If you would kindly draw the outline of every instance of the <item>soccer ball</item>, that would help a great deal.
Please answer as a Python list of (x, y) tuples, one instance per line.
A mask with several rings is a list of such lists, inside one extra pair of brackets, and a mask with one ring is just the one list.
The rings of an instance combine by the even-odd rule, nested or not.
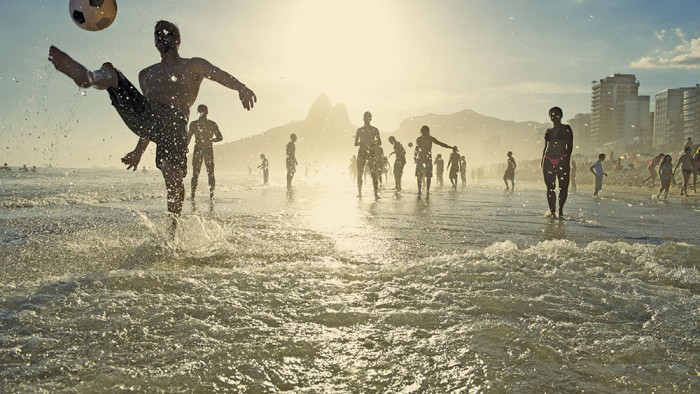
[(117, 11), (117, 7), (116, 0), (70, 0), (69, 5), (69, 10), (71, 18), (76, 25), (85, 30), (94, 31), (102, 30), (110, 26), (116, 17)]

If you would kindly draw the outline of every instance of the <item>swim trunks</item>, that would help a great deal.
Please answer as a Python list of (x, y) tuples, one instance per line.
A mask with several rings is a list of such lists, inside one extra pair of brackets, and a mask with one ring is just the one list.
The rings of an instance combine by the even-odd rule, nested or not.
[(121, 72), (117, 70), (118, 78), (118, 86), (107, 89), (112, 103), (127, 127), (138, 136), (149, 140), (156, 144), (156, 165), (159, 169), (165, 161), (173, 165), (182, 171), (183, 175), (187, 173), (187, 132), (188, 116), (178, 110), (164, 104), (152, 102), (137, 90), (133, 85)]

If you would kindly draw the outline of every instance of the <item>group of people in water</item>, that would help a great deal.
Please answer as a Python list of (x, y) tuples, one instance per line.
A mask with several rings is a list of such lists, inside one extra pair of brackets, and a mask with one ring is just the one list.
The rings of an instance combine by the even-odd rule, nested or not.
[[(32, 166), (32, 169), (28, 168), (26, 164), (23, 165), (23, 166), (19, 168), (20, 173), (21, 172), (36, 172), (37, 170), (36, 166)], [(6, 162), (1, 168), (0, 166), (0, 171), (10, 172), (12, 169)]]
[(680, 166), (682, 177), (682, 182), (680, 188), (680, 195), (687, 196), (691, 177), (692, 175), (692, 189), (697, 194), (697, 179), (700, 172), (700, 146), (693, 152), (693, 146), (692, 138), (688, 137), (687, 141), (683, 147), (683, 152), (679, 157), (674, 167), (673, 162), (673, 158), (671, 155), (660, 153), (649, 161), (647, 168), (649, 172), (649, 176), (642, 181), (642, 185), (646, 185), (648, 181), (653, 188), (658, 177), (660, 184), (660, 188), (656, 198), (660, 198), (663, 192), (665, 198), (667, 198), (671, 184), (675, 182), (675, 174)]
[[(111, 63), (104, 63), (99, 69), (91, 71), (54, 46), (49, 48), (49, 60), (57, 70), (66, 75), (82, 88), (94, 88), (107, 91), (112, 104), (128, 128), (139, 137), (136, 147), (121, 159), (128, 169), (136, 169), (150, 140), (156, 143), (156, 166), (161, 170), (167, 193), (167, 209), (175, 219), (181, 212), (185, 195), (184, 181), (187, 171), (187, 148), (192, 137), (195, 137), (191, 186), (191, 197), (194, 201), (202, 162), (206, 167), (209, 182), (210, 200), (213, 201), (215, 184), (212, 142), (222, 141), (222, 135), (216, 123), (208, 119), (208, 108), (204, 105), (198, 106), (199, 118), (188, 125), (190, 109), (197, 98), (202, 81), (207, 78), (237, 92), (245, 110), (253, 108), (257, 98), (253, 91), (232, 75), (199, 57), (184, 58), (179, 55), (181, 36), (177, 25), (167, 21), (157, 21), (154, 30), (154, 41), (161, 58), (159, 62), (143, 69), (138, 76), (140, 91)], [(570, 126), (561, 122), (563, 114), (561, 108), (555, 107), (548, 112), (554, 126), (546, 130), (541, 163), (550, 216), (562, 218), (567, 198), (571, 173), (571, 159), (573, 147), (573, 132)], [(372, 115), (368, 110), (363, 117), (364, 125), (357, 130), (354, 143), (358, 150), (356, 158), (358, 198), (363, 194), (363, 173), (367, 168), (370, 172), (374, 196), (379, 198), (378, 189), (381, 175), (389, 156), (395, 156), (393, 170), (396, 191), (402, 190), (402, 176), (406, 161), (406, 151), (401, 143), (393, 136), (388, 139), (393, 151), (385, 158), (378, 129), (371, 125)], [(429, 194), (435, 165), (439, 185), (443, 183), (444, 162), (441, 155), (433, 160), (432, 147), (436, 145), (451, 150), (447, 166), (452, 189), (457, 187), (459, 174), (462, 179), (462, 185), (466, 184), (466, 158), (459, 154), (458, 147), (446, 144), (431, 135), (429, 125), (423, 125), (415, 142), (414, 159), (418, 194)], [(287, 187), (291, 188), (293, 178), (298, 164), (295, 152), (296, 135), (292, 134), (286, 148)], [(513, 190), (516, 165), (512, 152), (508, 152), (507, 168), (503, 178), (507, 190)], [(268, 182), (268, 159), (262, 154), (259, 168), (263, 171), (264, 183)], [(688, 160), (682, 159), (684, 175)]]

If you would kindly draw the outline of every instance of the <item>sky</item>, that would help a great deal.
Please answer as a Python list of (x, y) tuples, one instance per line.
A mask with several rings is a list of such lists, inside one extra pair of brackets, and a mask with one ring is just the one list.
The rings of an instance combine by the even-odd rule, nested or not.
[(352, 121), (360, 126), (365, 109), (373, 112), (373, 124), (383, 131), (393, 132), (405, 118), (429, 113), (448, 114), (468, 109), (505, 120), (548, 122), (547, 109), (556, 105), (563, 108), (565, 118), (590, 111), (590, 83), (616, 73), (633, 73), (640, 82), (640, 94), (653, 96), (661, 90), (700, 84), (700, 3), (696, 0), (331, 0), (189, 0), (118, 0), (118, 13), (113, 25), (100, 32), (88, 32), (77, 27), (69, 17), (68, 0), (1, 0), (0, 15), (0, 163), (73, 167), (120, 167), (119, 158), (134, 148), (137, 139), (122, 123), (105, 92), (92, 89), (82, 91), (46, 61), (50, 44), (62, 49), (92, 70), (109, 60), (135, 83), (140, 70), (160, 60), (153, 43), (153, 25), (160, 19), (176, 22), (182, 33), (181, 57), (202, 57), (241, 80), (257, 94), (258, 102), (251, 112), (243, 110), (236, 92), (205, 80), (196, 103), (209, 105), (209, 117), (218, 123), (226, 141), (234, 141), (303, 118), (318, 95), (326, 94), (334, 104), (344, 103)]

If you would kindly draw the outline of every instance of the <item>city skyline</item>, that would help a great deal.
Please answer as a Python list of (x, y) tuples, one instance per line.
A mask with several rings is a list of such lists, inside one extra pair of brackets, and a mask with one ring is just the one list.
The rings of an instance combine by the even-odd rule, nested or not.
[(183, 33), (182, 56), (203, 56), (255, 89), (260, 101), (250, 113), (241, 110), (235, 93), (210, 83), (204, 83), (198, 102), (206, 102), (229, 142), (303, 118), (310, 104), (323, 92), (334, 102), (347, 105), (351, 119), (359, 125), (363, 110), (372, 109), (378, 128), (393, 132), (406, 117), (434, 113), (448, 114), (468, 109), (504, 120), (547, 122), (547, 109), (555, 104), (563, 108), (566, 119), (591, 111), (591, 82), (619, 73), (635, 74), (640, 84), (639, 94), (653, 96), (664, 89), (692, 86), (699, 82), (694, 74), (700, 66), (700, 23), (693, 16), (700, 6), (691, 1), (620, 1), (603, 3), (583, 0), (539, 1), (448, 1), (433, 4), (417, 1), (354, 2), (309, 0), (292, 2), (264, 1), (253, 3), (213, 1), (193, 6), (185, 0), (172, 0), (166, 10), (159, 2), (119, 3), (119, 13), (112, 27), (92, 34), (75, 27), (68, 16), (67, 2), (12, 0), (0, 5), (1, 45), (6, 54), (0, 61), (0, 93), (1, 143), (6, 153), (1, 160), (14, 163), (42, 164), (52, 160), (59, 165), (92, 166), (119, 166), (118, 158), (135, 144), (134, 137), (121, 123), (104, 92), (90, 90), (82, 93), (45, 61), (49, 44), (56, 44), (93, 69), (109, 59), (133, 80), (141, 68), (159, 61), (152, 42), (152, 25), (160, 18), (178, 23)]

